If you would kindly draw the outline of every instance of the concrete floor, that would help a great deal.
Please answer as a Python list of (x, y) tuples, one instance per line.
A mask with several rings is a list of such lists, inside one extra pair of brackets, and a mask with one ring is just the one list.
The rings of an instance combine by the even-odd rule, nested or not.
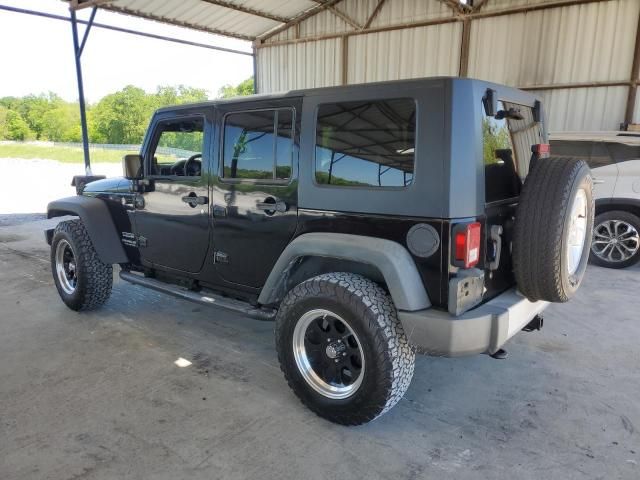
[[(116, 281), (111, 299), (101, 311), (81, 315), (68, 310), (59, 299), (50, 275), (48, 252), (41, 233), (47, 222), (32, 216), (0, 216), (0, 479), (237, 479), (241, 478), (286, 479), (415, 479), (420, 478), (499, 479), (635, 479), (640, 478), (640, 302), (638, 286), (640, 267), (617, 272), (591, 266), (578, 297), (568, 305), (554, 305), (547, 312), (545, 328), (539, 333), (521, 334), (509, 344), (510, 359), (501, 362), (485, 356), (457, 359), (419, 357), (413, 383), (404, 399), (389, 413), (366, 427), (346, 428), (327, 423), (306, 410), (288, 389), (278, 368), (270, 325), (188, 303)], [(191, 367), (179, 368), (173, 363), (179, 356), (194, 361)]]

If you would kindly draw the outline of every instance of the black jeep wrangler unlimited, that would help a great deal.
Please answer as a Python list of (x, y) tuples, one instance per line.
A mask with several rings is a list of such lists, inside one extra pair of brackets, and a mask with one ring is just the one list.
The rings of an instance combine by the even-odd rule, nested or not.
[(414, 372), (415, 352), (444, 356), (496, 353), (517, 332), (541, 327), (541, 313), (549, 302), (565, 302), (576, 292), (586, 269), (593, 226), (592, 180), (587, 165), (579, 159), (550, 159), (541, 103), (535, 95), (511, 88), (471, 79), (435, 78), (288, 92), (159, 109), (153, 117), (139, 155), (127, 155), (123, 162), (125, 177), (93, 181), (78, 189), (78, 196), (50, 202), (47, 216), (77, 215), (47, 232), (54, 280), (62, 300), (73, 310), (91, 310), (106, 302), (112, 289), (113, 264), (119, 264), (121, 279), (204, 304), (230, 309), (260, 319), (275, 319), (276, 349), (286, 380), (302, 402), (319, 415), (334, 422), (353, 425), (373, 420), (394, 406), (407, 390)]

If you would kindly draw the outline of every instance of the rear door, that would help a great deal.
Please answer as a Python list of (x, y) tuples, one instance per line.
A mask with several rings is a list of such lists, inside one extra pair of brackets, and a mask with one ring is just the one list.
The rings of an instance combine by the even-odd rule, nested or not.
[(222, 105), (218, 107), (217, 122), (220, 128), (220, 140), (217, 144), (218, 170), (214, 176), (212, 194), (214, 225), (214, 260), (217, 272), (226, 281), (252, 287), (262, 286), (276, 261), (295, 233), (297, 222), (298, 198), (297, 192), (298, 178), (298, 163), (301, 99), (286, 99), (256, 101)]

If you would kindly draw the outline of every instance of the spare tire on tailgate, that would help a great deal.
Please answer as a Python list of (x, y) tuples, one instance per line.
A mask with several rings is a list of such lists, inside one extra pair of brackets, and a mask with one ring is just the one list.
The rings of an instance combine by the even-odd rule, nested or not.
[(567, 302), (577, 290), (585, 272), (589, 256), (594, 218), (593, 182), (588, 165), (582, 160), (574, 158), (552, 158), (534, 160), (521, 192), (516, 214), (512, 256), (515, 276), (520, 292), (531, 301)]

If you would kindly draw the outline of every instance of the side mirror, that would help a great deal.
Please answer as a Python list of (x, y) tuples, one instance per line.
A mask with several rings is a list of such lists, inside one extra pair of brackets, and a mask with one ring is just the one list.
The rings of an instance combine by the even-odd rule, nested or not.
[(142, 178), (143, 174), (143, 159), (141, 155), (137, 154), (128, 154), (123, 157), (123, 173), (124, 177), (130, 180), (137, 180)]

